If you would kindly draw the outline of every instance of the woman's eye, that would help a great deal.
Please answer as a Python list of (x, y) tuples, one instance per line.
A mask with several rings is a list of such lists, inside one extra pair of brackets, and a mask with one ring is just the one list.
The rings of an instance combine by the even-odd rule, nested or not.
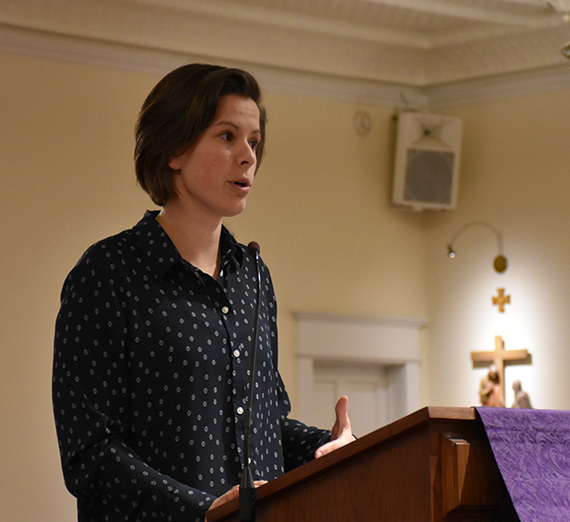
[(232, 138), (232, 133), (228, 131), (224, 132), (219, 136), (223, 139), (227, 141), (230, 141)]
[(259, 143), (258, 140), (250, 140), (250, 148), (251, 146), (252, 150), (256, 150), (257, 147)]

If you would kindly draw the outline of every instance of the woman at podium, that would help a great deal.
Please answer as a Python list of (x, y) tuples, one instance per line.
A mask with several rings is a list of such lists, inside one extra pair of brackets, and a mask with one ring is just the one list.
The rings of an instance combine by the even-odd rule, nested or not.
[[(142, 106), (136, 128), (135, 166), (138, 182), (161, 210), (147, 211), (135, 226), (90, 246), (64, 281), (56, 327), (53, 373), (53, 405), (65, 483), (77, 500), (79, 522), (204, 521), (209, 509), (237, 496), (246, 453), (257, 484), (271, 480), (288, 470), (352, 441), (346, 397), (337, 404), (337, 421), (332, 431), (309, 427), (289, 417), (290, 403), (278, 369), (276, 301), (268, 267), (232, 236), (221, 221), (243, 212), (263, 155), (266, 121), (259, 85), (251, 75), (241, 70), (195, 63), (172, 71), (155, 86)], [(251, 407), (251, 429), (245, 423)], [(251, 372), (254, 352), (257, 363)], [(253, 402), (247, 397), (252, 388)]]

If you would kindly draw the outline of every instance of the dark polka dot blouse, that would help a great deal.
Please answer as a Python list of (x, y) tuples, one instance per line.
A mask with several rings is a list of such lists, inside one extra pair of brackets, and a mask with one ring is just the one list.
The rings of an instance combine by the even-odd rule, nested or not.
[[(53, 405), (65, 480), (69, 491), (78, 498), (78, 518), (79, 522), (126, 521), (202, 521), (213, 500), (240, 482), (257, 289), (255, 261), (224, 227), (221, 240), (222, 268), (216, 280), (184, 261), (156, 219), (156, 212), (148, 212), (135, 227), (97, 243), (87, 250), (65, 281), (56, 327), (53, 375)], [(254, 479), (270, 480), (313, 458), (314, 450), (329, 439), (330, 432), (308, 427), (287, 417), (291, 407), (277, 368), (277, 334), (275, 297), (268, 269), (261, 261), (261, 310), (250, 450)]]

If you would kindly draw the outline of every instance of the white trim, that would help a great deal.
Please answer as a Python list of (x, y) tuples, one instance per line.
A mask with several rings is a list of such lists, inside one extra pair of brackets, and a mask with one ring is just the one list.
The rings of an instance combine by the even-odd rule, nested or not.
[(298, 356), (319, 360), (365, 362), (384, 365), (403, 364), (411, 362), (419, 363), (419, 329), (427, 323), (425, 319), (394, 316), (378, 316), (372, 317), (311, 313), (295, 313), (298, 326)]
[[(476, 103), (537, 93), (570, 89), (570, 66), (566, 63), (543, 69), (423, 87), (419, 87), (367, 79), (351, 78), (233, 60), (219, 59), (218, 63), (246, 68), (256, 75), (265, 90), (308, 96), (338, 99), (351, 102), (407, 109), (438, 108)], [(196, 61), (214, 61), (212, 56), (115, 43), (101, 40), (68, 36), (42, 31), (0, 25), (0, 53), (17, 54), (44, 59), (77, 63), (93, 66), (114, 68), (161, 76), (181, 64)]]
[(299, 410), (301, 418), (310, 418), (312, 411), (315, 394), (314, 389), (315, 366), (321, 361), (339, 362), (349, 364), (372, 365), (384, 369), (389, 377), (387, 407), (387, 415), (392, 421), (418, 409), (420, 403), (419, 380), (420, 349), (419, 344), (419, 330), (426, 325), (427, 321), (420, 318), (393, 316), (356, 316), (300, 312), (295, 314), (298, 330), (298, 364)]
[(427, 325), (428, 321), (426, 318), (406, 316), (388, 315), (369, 315), (333, 314), (329, 313), (300, 311), (292, 313), (298, 321), (313, 321), (337, 323), (355, 323), (375, 325), (396, 326), (406, 326), (412, 328), (421, 328)]
[(570, 64), (565, 63), (534, 71), (527, 71), (499, 76), (433, 86), (424, 88), (422, 92), (428, 101), (430, 108), (439, 108), (463, 105), (469, 105), (494, 100), (512, 98), (529, 95), (566, 90), (570, 90)]

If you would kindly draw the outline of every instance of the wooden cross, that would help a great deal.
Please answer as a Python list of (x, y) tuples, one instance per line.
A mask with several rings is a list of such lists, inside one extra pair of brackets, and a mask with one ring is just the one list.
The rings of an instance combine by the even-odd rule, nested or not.
[(505, 295), (505, 288), (497, 288), (498, 296), (492, 296), (492, 305), (498, 305), (498, 310), (501, 314), (505, 312), (504, 304), (510, 304), (510, 295)]
[(473, 362), (476, 363), (486, 362), (494, 364), (497, 370), (497, 374), (499, 375), (500, 383), (503, 393), (503, 397), (505, 397), (505, 361), (527, 361), (530, 355), (526, 349), (510, 350), (505, 350), (504, 342), (501, 336), (495, 336), (495, 351), (487, 351), (471, 352), (471, 357)]

